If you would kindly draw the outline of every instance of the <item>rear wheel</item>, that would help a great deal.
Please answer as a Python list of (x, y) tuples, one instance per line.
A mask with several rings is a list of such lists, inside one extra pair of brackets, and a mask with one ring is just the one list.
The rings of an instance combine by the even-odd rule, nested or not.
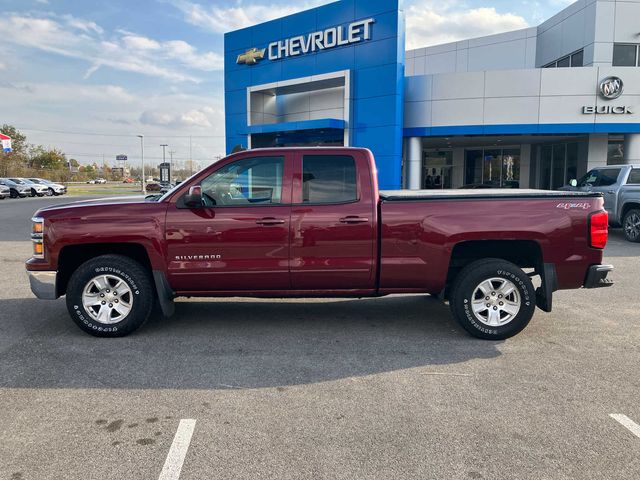
[(463, 269), (456, 278), (450, 297), (450, 308), (455, 318), (468, 333), (481, 339), (499, 340), (511, 337), (523, 330), (529, 323), (535, 311), (535, 289), (528, 275), (513, 263), (498, 259), (487, 259), (474, 262)]
[(83, 330), (92, 335), (102, 337), (118, 337), (127, 335), (140, 327), (149, 317), (154, 301), (154, 291), (148, 272), (137, 262), (127, 257), (116, 255), (104, 255), (88, 261), (81, 265), (73, 274), (68, 284), (66, 298), (67, 308), (75, 323)]
[(640, 210), (636, 209), (632, 209), (626, 213), (623, 222), (623, 228), (625, 237), (628, 241), (636, 243), (640, 243)]

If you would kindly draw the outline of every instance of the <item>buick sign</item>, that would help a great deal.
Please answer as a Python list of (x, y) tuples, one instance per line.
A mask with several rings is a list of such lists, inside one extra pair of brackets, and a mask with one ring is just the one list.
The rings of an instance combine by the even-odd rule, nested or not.
[(618, 98), (622, 95), (624, 87), (623, 81), (618, 77), (611, 76), (604, 79), (600, 82), (599, 86), (599, 90), (602, 97), (608, 100), (613, 100)]

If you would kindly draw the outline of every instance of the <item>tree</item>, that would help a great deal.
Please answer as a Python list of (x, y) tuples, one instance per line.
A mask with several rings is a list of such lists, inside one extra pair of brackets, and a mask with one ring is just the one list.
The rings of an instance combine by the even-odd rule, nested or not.
[(59, 170), (66, 167), (66, 159), (63, 153), (55, 149), (48, 150), (41, 146), (32, 147), (30, 162), (31, 167), (36, 169), (53, 170)]

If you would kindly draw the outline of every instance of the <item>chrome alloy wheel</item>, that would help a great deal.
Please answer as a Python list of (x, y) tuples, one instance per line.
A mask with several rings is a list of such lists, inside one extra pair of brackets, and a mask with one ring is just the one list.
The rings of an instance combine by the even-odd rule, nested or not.
[(516, 317), (520, 310), (521, 306), (521, 301), (520, 294), (515, 284), (507, 279), (496, 277), (484, 281), (475, 288), (472, 299), (472, 310), (476, 319), (485, 325), (494, 327), (503, 326), (509, 323)]
[(120, 278), (113, 275), (99, 275), (90, 280), (83, 290), (82, 301), (85, 310), (94, 320), (102, 324), (108, 325), (118, 323), (125, 319), (132, 309), (133, 305), (133, 294), (131, 289), (127, 283)]
[(628, 238), (634, 241), (640, 237), (640, 215), (636, 213), (632, 213), (626, 217), (624, 225), (624, 229), (626, 234)]

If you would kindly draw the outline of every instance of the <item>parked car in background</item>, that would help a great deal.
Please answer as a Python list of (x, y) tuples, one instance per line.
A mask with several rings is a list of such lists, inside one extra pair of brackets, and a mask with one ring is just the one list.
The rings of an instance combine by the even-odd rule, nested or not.
[(147, 183), (146, 188), (147, 191), (152, 192), (161, 192), (162, 190), (162, 186), (160, 183), (154, 182), (150, 182), (152, 183)]
[(96, 180), (95, 178), (95, 183), (98, 184), (106, 184), (107, 182), (107, 180), (103, 178), (97, 178)]
[(135, 183), (134, 179), (133, 179), (129, 177), (130, 178), (126, 178), (122, 181), (124, 182), (122, 183), (129, 184)]
[(48, 190), (46, 186), (39, 184), (33, 182), (25, 178), (11, 177), (10, 180), (18, 184), (23, 185), (29, 187), (29, 193), (32, 198), (36, 196), (41, 197), (47, 194)]
[(0, 185), (4, 185), (10, 189), (10, 198), (22, 198), (27, 197), (30, 193), (30, 188), (25, 185), (19, 184), (7, 178), (0, 178)]
[(622, 226), (626, 240), (640, 244), (640, 165), (618, 165), (595, 168), (578, 180), (572, 180), (570, 185), (561, 188), (561, 190), (603, 193), (605, 201), (605, 208), (609, 214), (609, 222), (611, 226)]
[(45, 179), (37, 178), (29, 178), (28, 180), (37, 184), (44, 185), (47, 187), (47, 195), (50, 196), (57, 195), (55, 196), (62, 195), (67, 193), (67, 187), (63, 185), (55, 183)]
[(4, 185), (0, 185), (0, 199), (5, 199), (5, 198), (10, 196), (10, 188)]

